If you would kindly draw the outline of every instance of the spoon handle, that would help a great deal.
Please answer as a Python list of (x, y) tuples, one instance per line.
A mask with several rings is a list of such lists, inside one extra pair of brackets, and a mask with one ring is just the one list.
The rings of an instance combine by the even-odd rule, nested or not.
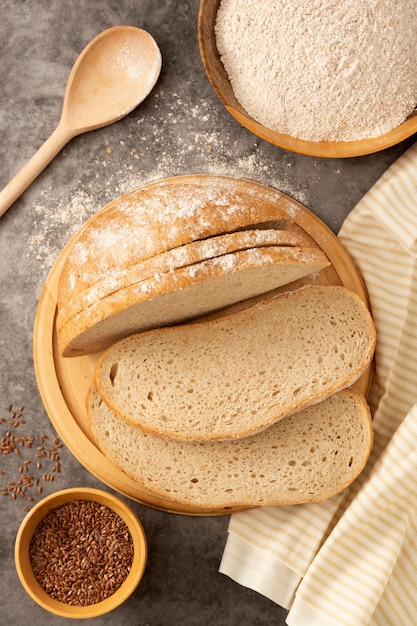
[(0, 193), (0, 218), (7, 210), (29, 186), (58, 153), (62, 148), (72, 137), (72, 134), (60, 123), (50, 137), (43, 143), (35, 154), (31, 158), (3, 189)]

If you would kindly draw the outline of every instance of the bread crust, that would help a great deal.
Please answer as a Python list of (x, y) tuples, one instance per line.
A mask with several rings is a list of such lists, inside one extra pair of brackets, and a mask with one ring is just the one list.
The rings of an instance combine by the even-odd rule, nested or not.
[(76, 289), (69, 290), (62, 282), (58, 297), (58, 311), (56, 321), (56, 327), (58, 331), (73, 317), (85, 308), (114, 293), (120, 289), (124, 289), (133, 284), (150, 278), (161, 273), (168, 272), (212, 258), (233, 252), (256, 247), (275, 246), (305, 247), (309, 248), (317, 246), (301, 228), (294, 224), (285, 229), (272, 229), (256, 228), (215, 236), (185, 244), (161, 253), (149, 259), (125, 267), (116, 265), (113, 270), (104, 277), (100, 278), (93, 284), (83, 289), (78, 284)]
[(284, 229), (293, 223), (297, 207), (288, 197), (275, 190), (254, 182), (225, 176), (199, 176), (189, 175), (149, 183), (114, 200), (88, 220), (74, 241), (62, 269), (58, 289), (58, 304), (93, 286), (108, 275), (185, 244), (221, 234), (233, 232), (251, 225), (272, 222), (276, 229)]
[[(151, 328), (184, 322), (237, 302), (271, 290), (313, 273), (317, 273), (329, 265), (328, 259), (319, 248), (303, 248), (270, 246), (244, 250), (224, 255), (156, 275), (149, 279), (137, 282), (95, 301), (92, 305), (83, 309), (58, 330), (58, 349), (64, 357), (77, 356), (103, 350), (122, 337)], [(249, 277), (256, 272), (256, 280)]]

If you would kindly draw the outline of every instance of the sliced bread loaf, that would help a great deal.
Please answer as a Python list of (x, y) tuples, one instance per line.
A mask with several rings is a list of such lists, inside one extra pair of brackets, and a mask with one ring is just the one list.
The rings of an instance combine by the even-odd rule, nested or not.
[(138, 281), (103, 298), (97, 298), (93, 304), (81, 310), (57, 330), (59, 351), (65, 357), (82, 355), (103, 350), (122, 337), (152, 328), (184, 322), (239, 301), (264, 293), (321, 270), (329, 265), (326, 255), (318, 248), (263, 246), (223, 255), (170, 271), (156, 274), (150, 279)]
[(159, 329), (128, 337), (109, 348), (98, 361), (95, 372), (95, 385), (106, 404), (129, 424), (139, 426), (147, 432), (187, 440), (217, 440), (247, 436), (262, 430), (291, 413), (312, 404), (352, 384), (364, 371), (372, 359), (375, 345), (375, 329), (369, 312), (361, 299), (345, 287), (313, 285), (282, 294), (236, 313), (210, 321)]
[(342, 391), (315, 405), (292, 415), (260, 433), (243, 439), (220, 442), (187, 442), (156, 437), (128, 424), (113, 413), (92, 387), (87, 400), (87, 409), (91, 430), (98, 447), (111, 462), (142, 486), (164, 497), (181, 503), (210, 508), (296, 504), (324, 500), (343, 490), (360, 474), (368, 458), (372, 443), (372, 425), (369, 410), (363, 397), (354, 391)]
[(103, 277), (98, 277), (97, 281), (83, 289), (79, 286), (75, 289), (69, 289), (69, 284), (61, 284), (56, 325), (58, 332), (75, 315), (87, 307), (119, 290), (162, 273), (167, 272), (225, 254), (256, 247), (272, 246), (313, 247), (312, 240), (298, 225), (294, 224), (285, 229), (260, 228), (244, 230), (211, 237), (179, 246), (156, 255), (151, 258), (130, 265), (126, 267), (115, 265), (114, 269)]
[(166, 251), (191, 242), (253, 226), (273, 224), (273, 228), (285, 228), (293, 222), (298, 205), (284, 194), (251, 181), (222, 176), (197, 176), (191, 175), (161, 180), (143, 186), (116, 199), (92, 217), (70, 244), (70, 248), (60, 276), (58, 288), (58, 305), (70, 297), (75, 298), (77, 293), (94, 286), (97, 282), (119, 271)]

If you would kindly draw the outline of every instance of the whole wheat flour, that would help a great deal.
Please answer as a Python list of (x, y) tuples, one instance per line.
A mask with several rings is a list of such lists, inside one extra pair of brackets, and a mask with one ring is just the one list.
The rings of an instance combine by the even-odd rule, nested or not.
[(305, 0), (297, 2), (292, 0), (221, 0), (215, 27), (216, 44), (236, 97), (244, 109), (257, 121), (274, 130), (308, 141), (348, 141), (379, 136), (395, 128), (411, 114), (417, 103), (417, 13), (415, 0), (404, 0), (399, 4), (390, 0)]

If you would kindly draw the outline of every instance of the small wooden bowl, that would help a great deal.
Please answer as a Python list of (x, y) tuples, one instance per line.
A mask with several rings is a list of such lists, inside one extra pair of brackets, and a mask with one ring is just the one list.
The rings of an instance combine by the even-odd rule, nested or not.
[[(24, 519), (17, 534), (15, 545), (15, 561), (17, 573), (24, 588), (34, 601), (49, 612), (62, 617), (76, 619), (83, 619), (96, 617), (105, 614), (114, 609), (126, 600), (136, 588), (143, 575), (147, 559), (147, 547), (145, 535), (142, 525), (133, 512), (121, 499), (101, 490), (86, 488), (73, 488), (56, 492), (37, 503)], [(125, 580), (115, 592), (102, 601), (87, 606), (71, 605), (55, 599), (44, 590), (34, 575), (31, 564), (29, 552), (32, 537), (40, 521), (55, 508), (75, 500), (85, 500), (97, 502), (111, 509), (121, 517), (128, 527), (133, 542), (134, 554), (131, 568)]]
[(328, 158), (342, 158), (358, 156), (374, 153), (401, 142), (417, 132), (417, 111), (410, 115), (408, 119), (390, 132), (375, 138), (344, 142), (312, 142), (299, 139), (272, 130), (264, 126), (247, 114), (235, 97), (228, 76), (220, 59), (216, 44), (214, 27), (220, 0), (200, 0), (198, 23), (198, 33), (201, 58), (208, 78), (215, 92), (227, 110), (235, 119), (252, 133), (276, 146), (295, 152), (312, 156)]

